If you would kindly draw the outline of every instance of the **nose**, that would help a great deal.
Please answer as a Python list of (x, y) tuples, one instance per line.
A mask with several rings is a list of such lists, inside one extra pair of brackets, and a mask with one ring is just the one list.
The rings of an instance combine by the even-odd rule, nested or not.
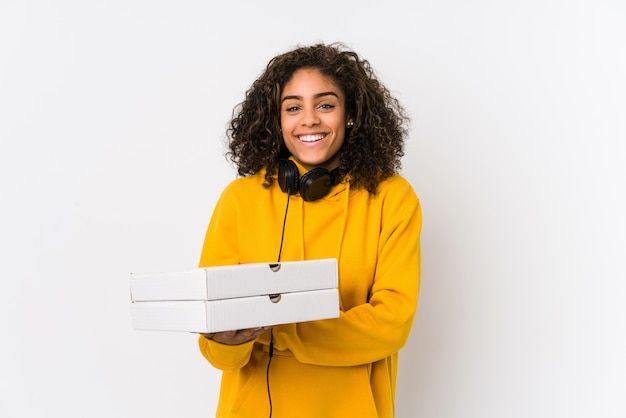
[(302, 113), (302, 118), (301, 123), (305, 126), (312, 126), (316, 125), (320, 123), (320, 120), (318, 116), (315, 108), (308, 108), (310, 109), (305, 109)]

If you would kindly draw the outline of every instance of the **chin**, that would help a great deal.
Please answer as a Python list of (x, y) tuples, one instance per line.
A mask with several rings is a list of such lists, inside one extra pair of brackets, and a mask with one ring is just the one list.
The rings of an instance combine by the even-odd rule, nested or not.
[(328, 165), (329, 161), (328, 160), (312, 159), (314, 160), (299, 159), (298, 161), (304, 166), (310, 169), (318, 167), (324, 167)]

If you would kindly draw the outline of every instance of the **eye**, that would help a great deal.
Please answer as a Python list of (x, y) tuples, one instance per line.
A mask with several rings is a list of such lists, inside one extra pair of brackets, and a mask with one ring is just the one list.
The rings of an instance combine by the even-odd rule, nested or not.
[(296, 112), (301, 109), (299, 108), (301, 107), (294, 105), (290, 106), (285, 107), (284, 111), (290, 113)]
[(330, 110), (334, 108), (335, 108), (335, 106), (331, 104), (327, 103), (319, 105), (321, 106), (318, 107), (323, 110)]

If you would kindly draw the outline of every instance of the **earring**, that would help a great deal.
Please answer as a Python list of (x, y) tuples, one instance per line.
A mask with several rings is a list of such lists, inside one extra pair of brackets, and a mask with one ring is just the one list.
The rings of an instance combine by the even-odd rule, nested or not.
[(354, 123), (351, 119), (350, 121), (347, 122), (347, 127), (349, 128), (353, 127)]

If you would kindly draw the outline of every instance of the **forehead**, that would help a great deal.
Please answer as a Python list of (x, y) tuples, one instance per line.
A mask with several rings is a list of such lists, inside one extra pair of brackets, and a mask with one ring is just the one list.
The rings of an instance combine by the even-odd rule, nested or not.
[(323, 74), (317, 68), (302, 68), (295, 71), (290, 79), (284, 86), (281, 96), (283, 97), (287, 95), (297, 95), (316, 94), (322, 92), (333, 92), (339, 95), (343, 95), (342, 90), (332, 78)]

